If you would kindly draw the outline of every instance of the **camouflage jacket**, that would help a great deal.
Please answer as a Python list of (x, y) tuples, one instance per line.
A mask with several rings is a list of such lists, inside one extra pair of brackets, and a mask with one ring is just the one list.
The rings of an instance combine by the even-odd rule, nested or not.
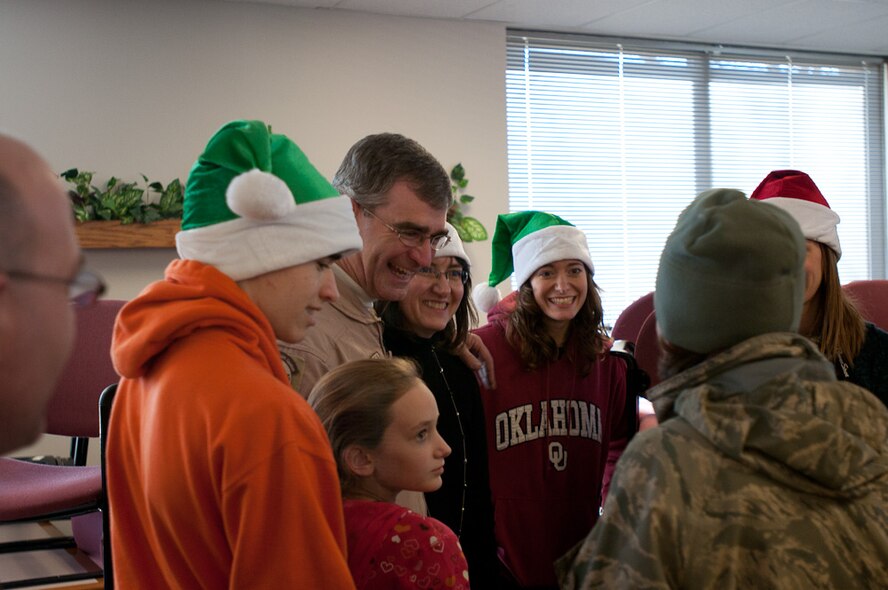
[(563, 589), (586, 588), (888, 588), (888, 410), (875, 396), (853, 384), (837, 381), (832, 367), (809, 341), (795, 334), (775, 333), (751, 338), (656, 386), (648, 392), (662, 425), (636, 435), (619, 461), (602, 517), (583, 542), (557, 563)]

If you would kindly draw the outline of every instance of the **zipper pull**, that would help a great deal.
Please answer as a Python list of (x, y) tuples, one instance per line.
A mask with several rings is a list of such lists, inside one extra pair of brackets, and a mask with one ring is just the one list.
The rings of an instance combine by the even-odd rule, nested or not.
[(841, 368), (842, 371), (844, 376), (844, 380), (849, 378), (849, 373), (848, 368), (849, 366), (842, 358), (840, 354), (838, 358), (838, 363)]

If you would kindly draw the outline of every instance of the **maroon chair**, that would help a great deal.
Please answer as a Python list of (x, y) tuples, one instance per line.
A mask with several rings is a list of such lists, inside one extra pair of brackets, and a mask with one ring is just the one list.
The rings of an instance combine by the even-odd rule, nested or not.
[(864, 318), (884, 330), (888, 330), (888, 280), (857, 280), (842, 286), (844, 292), (853, 302)]
[(654, 310), (653, 297), (653, 292), (649, 292), (633, 302), (623, 310), (615, 322), (612, 331), (611, 336), (616, 340), (623, 340), (634, 343), (637, 341), (637, 337), (642, 325), (647, 317)]
[(657, 370), (660, 354), (660, 350), (656, 326), (656, 319), (655, 312), (651, 311), (643, 322), (638, 334), (635, 349), (636, 360), (639, 366), (648, 374), (651, 388), (661, 381)]
[[(99, 397), (105, 388), (120, 380), (111, 363), (110, 350), (113, 327), (118, 311), (125, 302), (118, 300), (101, 300), (90, 306), (77, 309), (77, 333), (72, 354), (48, 407), (46, 433), (71, 437), (70, 465), (51, 465), (0, 457), (0, 523), (54, 520), (73, 517), (97, 511), (103, 498), (101, 466), (86, 466), (89, 438), (99, 438)], [(0, 544), (0, 552), (23, 551), (50, 547), (73, 546), (76, 540), (71, 537), (57, 537), (49, 540), (15, 541)], [(86, 519), (72, 524), (76, 537), (91, 538), (92, 551), (101, 544), (101, 520)], [(91, 548), (84, 547), (88, 554)], [(96, 577), (94, 572), (87, 577)]]

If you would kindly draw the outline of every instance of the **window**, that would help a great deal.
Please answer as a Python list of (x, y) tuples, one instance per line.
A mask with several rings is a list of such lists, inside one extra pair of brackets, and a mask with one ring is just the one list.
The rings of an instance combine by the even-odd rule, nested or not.
[(661, 248), (680, 211), (701, 191), (714, 187), (738, 188), (749, 195), (770, 170), (792, 168), (809, 172), (843, 222), (838, 227), (844, 255), (838, 264), (842, 281), (885, 277), (885, 207), (882, 92), (884, 61), (876, 58), (804, 54), (652, 42), (509, 31), (506, 74), (510, 211), (540, 209), (565, 217), (586, 232), (603, 298), (606, 322), (609, 326), (629, 303), (653, 289)]

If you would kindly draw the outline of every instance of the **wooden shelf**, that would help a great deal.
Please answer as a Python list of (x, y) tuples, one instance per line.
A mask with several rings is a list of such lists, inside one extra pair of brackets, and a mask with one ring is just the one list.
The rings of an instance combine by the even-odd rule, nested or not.
[(145, 224), (133, 224), (123, 225), (116, 221), (92, 221), (76, 224), (76, 233), (82, 248), (89, 249), (132, 248), (175, 248), (175, 234), (179, 231), (181, 219), (168, 219)]

